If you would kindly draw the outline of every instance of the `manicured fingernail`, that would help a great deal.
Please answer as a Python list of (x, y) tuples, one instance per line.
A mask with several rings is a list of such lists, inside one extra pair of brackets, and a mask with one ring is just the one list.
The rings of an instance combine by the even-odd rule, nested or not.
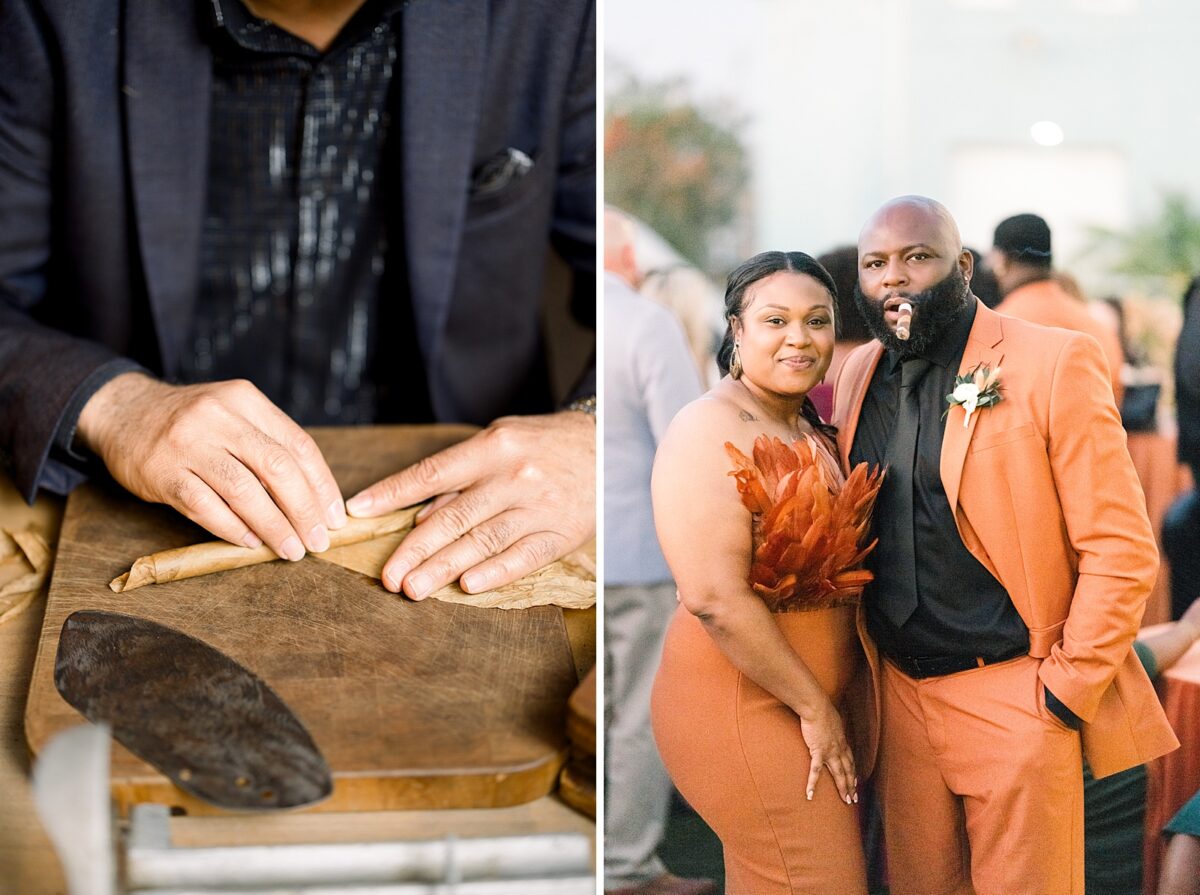
[(352, 515), (357, 515), (369, 510), (374, 502), (373, 497), (368, 494), (361, 494), (355, 496), (346, 502), (346, 511)]
[(249, 532), (244, 536), (243, 541), (244, 545), (249, 548), (254, 549), (262, 545), (262, 540), (253, 532)]
[(431, 589), (432, 582), (429, 576), (425, 573), (418, 573), (407, 578), (408, 592), (413, 599), (421, 599), (425, 597)]
[(475, 594), (487, 589), (494, 576), (488, 572), (482, 572), (475, 571), (465, 574), (460, 580), (460, 584), (463, 590), (469, 593)]
[(330, 545), (328, 532), (325, 526), (321, 524), (317, 524), (311, 530), (309, 534), (309, 542), (312, 551), (318, 553), (323, 552), (328, 549)]
[(344, 526), (347, 520), (346, 515), (345, 504), (340, 498), (331, 502), (327, 510), (327, 516), (330, 528), (338, 529)]
[(812, 799), (813, 801), (814, 793), (811, 789), (807, 791), (807, 799), (811, 801)]
[(298, 537), (292, 534), (283, 544), (281, 548), (281, 553), (282, 557), (291, 561), (297, 561), (303, 558), (305, 551)]
[(852, 802), (851, 797), (848, 795), (844, 797), (844, 799), (845, 803), (849, 805), (853, 803)]
[(857, 793), (854, 793), (852, 797), (853, 803), (857, 804), (859, 800)]

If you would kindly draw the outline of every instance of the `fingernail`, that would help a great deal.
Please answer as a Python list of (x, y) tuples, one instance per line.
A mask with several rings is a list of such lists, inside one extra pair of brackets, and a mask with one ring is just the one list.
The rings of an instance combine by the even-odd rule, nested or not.
[(243, 541), (244, 545), (249, 548), (254, 549), (262, 545), (262, 540), (253, 532), (249, 532), (244, 536)]
[(852, 797), (853, 803), (857, 804), (859, 800), (857, 793), (854, 793)]
[(852, 804), (851, 797), (847, 795), (844, 798), (845, 803), (848, 805)]
[(303, 558), (305, 551), (298, 537), (292, 534), (283, 544), (281, 548), (281, 553), (282, 557), (291, 561), (297, 561)]
[(409, 570), (409, 566), (404, 561), (400, 561), (389, 564), (383, 571), (382, 579), (386, 588), (394, 593), (399, 593), (405, 576)]
[(410, 568), (408, 564), (402, 561), (396, 561), (384, 569), (383, 579), (386, 587), (394, 592), (398, 593)]
[(347, 522), (345, 504), (340, 498), (331, 502), (327, 510), (327, 515), (330, 527), (336, 529), (343, 527)]
[(407, 578), (408, 592), (413, 599), (422, 599), (427, 595), (431, 588), (432, 583), (430, 577), (425, 573), (419, 573)]
[(432, 512), (433, 508), (432, 503), (427, 503), (418, 511), (415, 517), (415, 522), (421, 522)]
[(373, 497), (368, 494), (361, 494), (355, 496), (346, 502), (346, 511), (352, 515), (357, 515), (369, 510), (374, 502)]
[(482, 572), (474, 571), (466, 574), (460, 579), (460, 585), (464, 591), (474, 594), (486, 590), (494, 576), (488, 572)]
[(311, 529), (308, 540), (312, 551), (318, 553), (323, 552), (328, 549), (330, 545), (328, 532), (325, 526), (319, 523)]
[(811, 801), (812, 799), (813, 801), (814, 794), (813, 790), (808, 790), (807, 793), (807, 799)]

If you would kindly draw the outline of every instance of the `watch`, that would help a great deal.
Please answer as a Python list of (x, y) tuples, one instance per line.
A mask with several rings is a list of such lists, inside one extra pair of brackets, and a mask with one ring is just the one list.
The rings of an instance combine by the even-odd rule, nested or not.
[(598, 403), (596, 394), (584, 397), (578, 398), (568, 403), (563, 409), (569, 411), (578, 411), (593, 416), (597, 414)]

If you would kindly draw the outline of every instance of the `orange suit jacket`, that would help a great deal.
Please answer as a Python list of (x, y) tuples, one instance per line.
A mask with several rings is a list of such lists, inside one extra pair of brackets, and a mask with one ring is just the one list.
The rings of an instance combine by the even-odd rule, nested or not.
[(1053, 326), (1086, 333), (1097, 339), (1106, 357), (1115, 398), (1119, 408), (1123, 395), (1123, 386), (1121, 382), (1121, 369), (1124, 362), (1123, 352), (1118, 335), (1091, 317), (1084, 302), (1068, 294), (1058, 283), (1050, 278), (1027, 283), (1011, 291), (995, 309), (998, 313), (1047, 326)]
[[(998, 314), (979, 303), (961, 363), (960, 375), (980, 364), (1000, 369), (1001, 402), (966, 417), (962, 407), (952, 407), (946, 420), (940, 466), (942, 482), (965, 546), (1004, 586), (1030, 633), (1030, 655), (1044, 660), (1038, 674), (1043, 684), (1083, 720), (1082, 746), (1096, 777), (1101, 777), (1153, 759), (1179, 746), (1147, 676), (1131, 648), (1158, 568), (1157, 549), (1114, 399), (1106, 361), (1095, 340), (1071, 331), (1041, 326)], [(835, 385), (834, 417), (843, 463), (847, 463), (864, 397), (884, 347), (876, 340), (853, 351), (842, 367)]]

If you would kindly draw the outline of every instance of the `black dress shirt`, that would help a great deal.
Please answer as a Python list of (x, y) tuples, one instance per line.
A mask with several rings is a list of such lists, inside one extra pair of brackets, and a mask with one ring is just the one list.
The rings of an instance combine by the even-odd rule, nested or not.
[[(947, 420), (944, 416), (976, 311), (973, 301), (925, 358), (933, 364), (917, 386), (921, 415), (913, 477), (913, 518), (917, 580), (917, 609), (899, 629), (890, 622), (881, 607), (897, 597), (889, 570), (899, 567), (897, 519), (888, 513), (888, 488), (896, 483), (885, 476), (873, 520), (873, 533), (880, 541), (866, 563), (876, 577), (863, 594), (870, 632), (885, 655), (932, 657), (1002, 656), (1028, 647), (1028, 631), (1003, 587), (964, 546), (940, 476), (941, 446)], [(867, 390), (850, 456), (851, 463), (883, 464), (894, 425), (901, 376), (899, 355), (890, 351), (881, 358)]]
[(269, 22), (253, 17), (239, 0), (210, 0), (214, 27), (210, 32), (213, 66), (207, 209), (202, 233), (200, 289), (182, 375), (186, 382), (249, 378), (288, 415), (304, 425), (431, 421), (432, 415), (406, 287), (398, 183), (399, 167), (391, 111), (399, 77), (400, 0), (370, 0), (354, 15), (325, 52)]

